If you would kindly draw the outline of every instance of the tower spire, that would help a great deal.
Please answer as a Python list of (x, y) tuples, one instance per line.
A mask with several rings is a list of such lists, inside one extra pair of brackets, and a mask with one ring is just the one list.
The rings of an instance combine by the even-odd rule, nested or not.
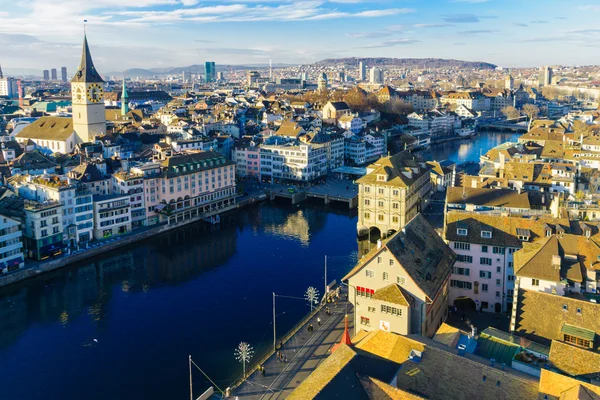
[(341, 339), (339, 343), (335, 344), (331, 349), (332, 354), (334, 352), (343, 344), (350, 346), (352, 345), (352, 344), (348, 329), (348, 316), (346, 313), (345, 318), (345, 325), (343, 334)]
[(125, 77), (123, 77), (123, 81), (121, 99), (121, 115), (124, 116), (129, 112), (129, 108), (128, 103), (129, 103), (129, 99), (125, 83)]
[(104, 82), (100, 75), (97, 71), (93, 63), (87, 40), (87, 35), (84, 33), (83, 45), (81, 59), (79, 67), (74, 76), (71, 82), (103, 83)]

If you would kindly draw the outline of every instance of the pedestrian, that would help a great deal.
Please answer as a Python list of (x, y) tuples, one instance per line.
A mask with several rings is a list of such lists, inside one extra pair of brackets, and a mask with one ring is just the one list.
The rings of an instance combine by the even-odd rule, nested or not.
[(284, 362), (287, 363), (288, 361), (287, 356), (284, 355)]
[(283, 347), (283, 342), (281, 341), (279, 341), (279, 348), (282, 349)]
[(279, 351), (278, 350), (276, 355), (278, 360), (281, 359), (281, 352)]
[(262, 376), (264, 377), (266, 375), (265, 368), (263, 365), (261, 368)]
[(321, 320), (319, 316), (317, 319), (317, 320), (319, 327), (321, 324)]

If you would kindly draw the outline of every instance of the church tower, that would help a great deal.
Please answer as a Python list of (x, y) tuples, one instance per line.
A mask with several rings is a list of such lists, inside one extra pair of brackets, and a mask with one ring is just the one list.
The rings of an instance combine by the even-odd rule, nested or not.
[(96, 136), (101, 136), (106, 134), (106, 120), (103, 90), (103, 85), (104, 81), (96, 70), (93, 63), (85, 34), (84, 36), (83, 46), (81, 60), (79, 67), (71, 81), (73, 126), (76, 136), (76, 143), (92, 142)]

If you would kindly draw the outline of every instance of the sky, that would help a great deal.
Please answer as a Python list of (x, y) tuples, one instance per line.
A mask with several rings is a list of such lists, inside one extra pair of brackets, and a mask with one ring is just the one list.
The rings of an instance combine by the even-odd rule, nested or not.
[(6, 72), (27, 68), (38, 70), (65, 67), (72, 73), (79, 63), (84, 19), (91, 50), (97, 69), (104, 74), (131, 68), (179, 67), (211, 61), (221, 64), (267, 64), (270, 58), (275, 63), (306, 64), (326, 58), (357, 57), (446, 58), (490, 62), (504, 67), (600, 64), (600, 0), (278, 0), (0, 0), (0, 64)]

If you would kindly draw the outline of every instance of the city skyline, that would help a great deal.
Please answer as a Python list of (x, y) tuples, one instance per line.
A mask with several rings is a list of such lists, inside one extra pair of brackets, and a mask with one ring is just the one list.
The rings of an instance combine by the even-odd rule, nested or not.
[(87, 4), (63, 0), (48, 4), (42, 0), (33, 0), (1, 11), (0, 44), (5, 50), (0, 62), (6, 71), (28, 68), (41, 71), (51, 65), (65, 65), (72, 71), (78, 65), (83, 21), (87, 19), (87, 30), (99, 70), (106, 73), (134, 68), (174, 67), (202, 63), (213, 59), (217, 64), (267, 64), (270, 58), (276, 63), (305, 64), (332, 57), (448, 58), (488, 62), (507, 67), (536, 66), (549, 64), (578, 65), (600, 64), (600, 54), (593, 51), (600, 33), (594, 22), (600, 15), (600, 6), (583, 1), (566, 9), (561, 1), (527, 2), (488, 0), (380, 1), (344, 0), (317, 1), (255, 0), (209, 1), (185, 0), (102, 0)]

